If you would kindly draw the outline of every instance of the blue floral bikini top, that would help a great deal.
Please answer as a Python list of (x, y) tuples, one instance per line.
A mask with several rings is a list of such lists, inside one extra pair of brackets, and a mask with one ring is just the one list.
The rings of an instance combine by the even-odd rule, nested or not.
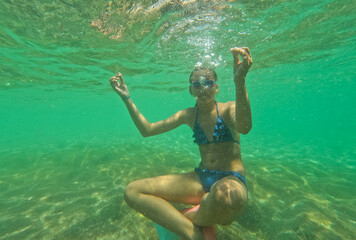
[(222, 119), (219, 113), (217, 104), (216, 102), (217, 118), (214, 128), (213, 137), (213, 141), (209, 141), (200, 126), (198, 122), (198, 107), (196, 110), (196, 120), (195, 120), (193, 132), (194, 132), (193, 137), (194, 138), (195, 138), (194, 142), (198, 144), (198, 145), (214, 143), (227, 142), (234, 142), (238, 144), (241, 144), (236, 140), (234, 139), (229, 129)]

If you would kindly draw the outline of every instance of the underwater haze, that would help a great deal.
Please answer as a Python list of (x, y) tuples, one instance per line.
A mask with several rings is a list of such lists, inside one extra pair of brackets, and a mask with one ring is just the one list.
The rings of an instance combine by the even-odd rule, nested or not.
[(0, 16), (0, 239), (140, 239), (158, 239), (152, 222), (127, 206), (122, 198), (125, 185), (134, 180), (158, 175), (189, 172), (200, 162), (198, 148), (193, 142), (191, 129), (183, 126), (171, 132), (148, 138), (141, 138), (119, 96), (113, 91), (109, 83), (110, 77), (120, 71), (124, 77), (133, 101), (150, 122), (166, 119), (177, 111), (195, 105), (195, 100), (189, 93), (188, 77), (196, 64), (214, 66), (218, 75), (220, 91), (216, 100), (222, 102), (235, 100), (232, 70), (233, 60), (229, 49), (233, 47), (250, 47), (254, 63), (247, 77), (247, 88), (252, 107), (253, 127), (249, 134), (241, 136), (242, 157), (246, 168), (249, 193), (249, 208), (229, 226), (218, 226), (218, 240), (252, 239), (280, 239), (337, 240), (356, 239), (356, 123), (355, 119), (356, 61), (356, 0), (303, 0), (297, 1), (275, 0), (197, 1), (167, 0), (83, 1), (67, 0), (49, 1), (1, 0)]

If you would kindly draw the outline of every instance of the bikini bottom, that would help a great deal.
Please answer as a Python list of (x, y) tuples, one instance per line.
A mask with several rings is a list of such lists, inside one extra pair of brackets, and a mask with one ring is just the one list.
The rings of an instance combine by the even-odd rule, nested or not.
[(230, 176), (232, 175), (236, 177), (244, 183), (247, 188), (246, 180), (245, 177), (238, 173), (239, 172), (231, 171), (220, 171), (197, 168), (194, 168), (195, 171), (198, 175), (201, 181), (203, 188), (205, 192), (210, 192), (210, 189), (213, 184), (218, 181), (228, 176)]

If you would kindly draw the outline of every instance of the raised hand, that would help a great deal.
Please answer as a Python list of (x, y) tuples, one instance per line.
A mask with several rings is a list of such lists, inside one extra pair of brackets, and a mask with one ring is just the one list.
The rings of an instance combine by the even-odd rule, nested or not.
[[(234, 59), (234, 80), (237, 81), (245, 78), (247, 74), (249, 69), (253, 63), (251, 54), (249, 48), (245, 47), (239, 48), (236, 47), (231, 49)], [(241, 61), (239, 57), (240, 56), (241, 56), (243, 60)]]
[[(113, 89), (117, 92), (120, 97), (124, 100), (129, 98), (129, 92), (124, 80), (121, 73), (119, 71), (116, 75), (110, 78), (110, 83)], [(119, 79), (119, 83), (118, 81)]]

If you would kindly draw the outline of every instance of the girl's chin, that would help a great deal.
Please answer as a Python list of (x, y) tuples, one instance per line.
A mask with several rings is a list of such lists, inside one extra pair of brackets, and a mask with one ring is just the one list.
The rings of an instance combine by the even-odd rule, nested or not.
[(196, 96), (195, 98), (198, 102), (198, 100), (201, 101), (205, 101), (203, 102), (208, 101), (214, 100), (214, 98), (210, 96), (206, 95), (199, 95), (201, 96)]

